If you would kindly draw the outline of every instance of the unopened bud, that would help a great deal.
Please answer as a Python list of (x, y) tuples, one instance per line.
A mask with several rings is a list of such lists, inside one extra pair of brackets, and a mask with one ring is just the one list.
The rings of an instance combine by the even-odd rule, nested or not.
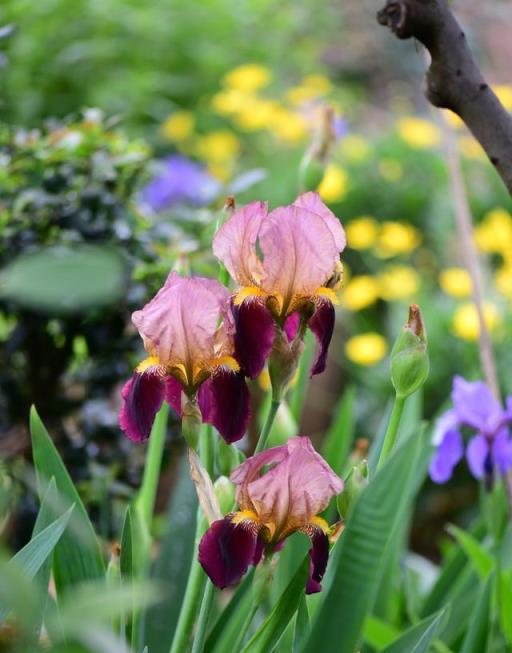
[(272, 397), (274, 401), (280, 401), (287, 386), (293, 377), (297, 369), (300, 357), (304, 349), (304, 343), (302, 339), (297, 337), (289, 343), (286, 333), (282, 330), (278, 328), (274, 341), (273, 347), (269, 358), (268, 367), (272, 388)]
[(336, 140), (336, 133), (334, 124), (335, 116), (333, 108), (329, 105), (323, 108), (321, 126), (313, 142), (304, 155), (299, 168), (299, 179), (301, 191), (315, 191), (322, 182), (332, 147)]
[(409, 309), (409, 321), (402, 329), (394, 344), (391, 354), (391, 378), (397, 398), (406, 398), (417, 390), (424, 384), (429, 372), (429, 361), (427, 349), (427, 338), (419, 306), (411, 305)]
[(195, 451), (197, 450), (199, 439), (199, 432), (202, 421), (201, 413), (196, 399), (190, 399), (182, 392), (182, 434), (189, 447)]
[(337, 506), (340, 516), (345, 520), (347, 520), (354, 506), (357, 499), (364, 488), (368, 485), (369, 479), (369, 470), (367, 461), (365, 460), (353, 466), (345, 482), (343, 492), (337, 497)]
[(235, 501), (235, 485), (225, 476), (220, 476), (214, 483), (214, 488), (215, 494), (219, 503), (220, 509), (223, 515), (232, 512)]
[(244, 459), (244, 455), (236, 446), (227, 444), (222, 438), (215, 438), (216, 452), (216, 461), (218, 472), (222, 475), (229, 476), (234, 468), (241, 464)]

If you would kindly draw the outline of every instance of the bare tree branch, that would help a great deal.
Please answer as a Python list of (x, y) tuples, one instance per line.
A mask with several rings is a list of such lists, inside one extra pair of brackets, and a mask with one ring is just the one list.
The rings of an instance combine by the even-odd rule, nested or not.
[(512, 196), (512, 119), (485, 80), (474, 59), (463, 31), (450, 9), (447, 0), (388, 0), (385, 6), (377, 15), (378, 23), (389, 27), (399, 39), (417, 38), (428, 50), (432, 61), (426, 77), (427, 85), (426, 96), (433, 106), (449, 109), (459, 115), (482, 146)]

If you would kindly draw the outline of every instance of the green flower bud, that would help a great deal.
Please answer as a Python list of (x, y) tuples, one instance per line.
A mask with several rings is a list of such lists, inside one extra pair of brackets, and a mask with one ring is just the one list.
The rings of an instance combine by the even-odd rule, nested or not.
[(219, 503), (220, 509), (223, 515), (232, 512), (235, 501), (235, 485), (225, 476), (220, 476), (214, 483), (214, 488), (215, 494)]
[(337, 498), (337, 506), (340, 516), (346, 521), (350, 514), (360, 493), (368, 484), (369, 470), (367, 461), (365, 460), (353, 466), (346, 479), (343, 491)]
[(274, 401), (280, 401), (287, 386), (293, 377), (298, 367), (299, 361), (304, 349), (304, 344), (301, 333), (293, 341), (289, 342), (287, 337), (283, 330), (278, 329), (276, 333), (272, 350), (269, 358), (268, 367), (272, 388), (272, 397)]
[(429, 361), (427, 349), (427, 338), (419, 306), (411, 305), (409, 309), (409, 319), (396, 340), (391, 353), (391, 378), (397, 398), (406, 398), (417, 390), (424, 384), (429, 372)]
[(245, 457), (241, 451), (236, 446), (227, 444), (222, 438), (215, 438), (216, 452), (216, 460), (218, 472), (222, 475), (230, 477), (229, 476), (232, 470), (243, 462)]
[(196, 399), (185, 398), (187, 399), (182, 404), (182, 433), (187, 444), (190, 448), (196, 451), (199, 443), (199, 433), (202, 421), (202, 418), (198, 404)]
[(328, 105), (324, 107), (321, 124), (317, 134), (313, 142), (304, 155), (299, 168), (299, 183), (301, 192), (310, 191), (315, 191), (323, 180), (332, 147), (336, 140), (336, 136), (334, 126), (334, 111), (332, 107)]

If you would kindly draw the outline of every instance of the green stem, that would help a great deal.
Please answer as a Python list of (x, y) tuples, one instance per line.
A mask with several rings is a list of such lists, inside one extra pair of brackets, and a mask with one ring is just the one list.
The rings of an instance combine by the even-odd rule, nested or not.
[(265, 449), (267, 442), (269, 436), (272, 428), (273, 423), (277, 414), (281, 401), (273, 399), (264, 425), (262, 430), (254, 453), (258, 453)]
[(305, 338), (305, 348), (300, 363), (297, 381), (292, 394), (290, 405), (291, 412), (298, 426), (299, 425), (304, 405), (304, 400), (306, 392), (314, 350), (314, 339), (311, 331), (307, 331)]
[(202, 601), (198, 619), (196, 632), (195, 632), (192, 650), (192, 653), (202, 653), (206, 637), (206, 633), (213, 601), (215, 588), (211, 581), (208, 580), (206, 586)]
[(239, 651), (242, 644), (249, 628), (260, 606), (254, 603), (247, 615), (245, 620), (242, 625), (238, 633), (236, 640), (233, 644), (233, 651)]
[(166, 428), (169, 411), (169, 406), (165, 401), (155, 419), (150, 438), (139, 497), (140, 506), (141, 512), (149, 532), (151, 532), (153, 513), (159, 479), (166, 434)]
[(203, 465), (213, 479), (214, 465), (214, 455), (213, 428), (210, 424), (205, 424), (201, 427), (199, 439), (199, 453), (201, 461)]
[(402, 397), (395, 397), (393, 408), (387, 430), (385, 436), (384, 441), (377, 466), (377, 471), (381, 468), (390, 455), (396, 440), (406, 398)]

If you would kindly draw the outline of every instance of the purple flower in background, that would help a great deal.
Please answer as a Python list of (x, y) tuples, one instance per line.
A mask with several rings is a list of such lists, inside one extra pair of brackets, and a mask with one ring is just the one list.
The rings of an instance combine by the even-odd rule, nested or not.
[(336, 114), (334, 115), (333, 124), (334, 132), (337, 140), (341, 140), (346, 134), (348, 130), (348, 124), (340, 115)]
[(181, 155), (173, 155), (161, 162), (161, 168), (159, 172), (142, 190), (142, 200), (155, 211), (165, 210), (181, 204), (188, 204), (194, 206), (204, 206), (214, 199), (220, 189), (221, 185), (203, 166)]
[(452, 398), (453, 408), (444, 413), (438, 421), (433, 438), (433, 444), (437, 445), (437, 450), (431, 462), (429, 471), (431, 479), (437, 483), (444, 483), (450, 479), (454, 468), (464, 455), (464, 445), (461, 428), (466, 427), (476, 432), (469, 441), (465, 451), (468, 465), (473, 476), (479, 479), (484, 477), (491, 482), (495, 468), (503, 475), (512, 467), (512, 442), (508, 426), (512, 421), (512, 396), (507, 397), (505, 409), (493, 396), (487, 385), (480, 381), (470, 382), (459, 376), (455, 376), (453, 382)]

